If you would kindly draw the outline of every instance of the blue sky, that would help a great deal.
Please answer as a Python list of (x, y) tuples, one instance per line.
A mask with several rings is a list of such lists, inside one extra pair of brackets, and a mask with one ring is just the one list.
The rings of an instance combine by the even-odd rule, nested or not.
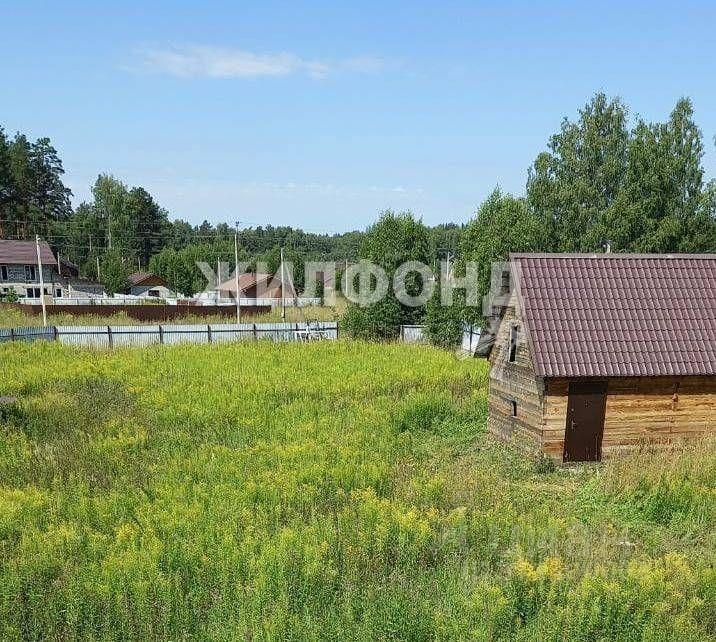
[(522, 194), (528, 167), (566, 114), (571, 117), (598, 89), (623, 98), (633, 113), (650, 120), (665, 119), (679, 96), (691, 96), (707, 144), (706, 175), (716, 177), (716, 5), (709, 2), (653, 2), (502, 2), (369, 2), (355, 3), (125, 2), (112, 7), (95, 2), (41, 3), (32, 1), (5, 5), (0, 26), (0, 122), (8, 131), (49, 136), (60, 152), (76, 202), (87, 197), (96, 174), (108, 171), (129, 184), (145, 186), (171, 214), (194, 222), (242, 220), (245, 225), (287, 224), (313, 231), (340, 231), (366, 228), (383, 208), (411, 209), (427, 223), (468, 220), (495, 184)]

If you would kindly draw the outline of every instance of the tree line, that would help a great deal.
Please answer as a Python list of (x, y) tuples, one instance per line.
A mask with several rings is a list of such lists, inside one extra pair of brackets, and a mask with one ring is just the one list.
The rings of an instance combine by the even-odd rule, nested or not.
[[(566, 118), (528, 170), (524, 195), (511, 195), (497, 187), (478, 208), (474, 218), (466, 225), (450, 223), (428, 228), (414, 214), (386, 212), (369, 230), (335, 234), (315, 234), (291, 227), (258, 227), (239, 230), (240, 262), (263, 262), (277, 271), (281, 247), (294, 266), (294, 283), (301, 289), (305, 261), (354, 261), (363, 257), (382, 266), (391, 277), (402, 260), (418, 260), (433, 266), (449, 253), (458, 256), (454, 271), (459, 275), (466, 261), (478, 262), (481, 292), (488, 290), (491, 262), (506, 258), (510, 251), (583, 252), (604, 251), (607, 245), (615, 252), (712, 252), (716, 250), (716, 181), (706, 181), (703, 165), (704, 138), (695, 121), (691, 101), (680, 98), (666, 121), (653, 123), (640, 118), (632, 120), (622, 100), (597, 93), (572, 120)], [(130, 272), (146, 268), (165, 278), (173, 289), (186, 294), (196, 293), (207, 285), (195, 262), (228, 262), (233, 270), (233, 225), (226, 223), (193, 225), (181, 219), (170, 220), (169, 214), (143, 187), (130, 187), (109, 174), (99, 175), (91, 191), (91, 199), (71, 208), (71, 191), (61, 182), (64, 171), (60, 157), (46, 137), (33, 142), (20, 132), (11, 138), (0, 127), (0, 238), (30, 238), (39, 233), (58, 253), (77, 264), (85, 277), (99, 278), (111, 292), (119, 289)], [(408, 309), (390, 297), (373, 309), (349, 308), (346, 323), (358, 337), (387, 338), (396, 335), (400, 324), (428, 320), (442, 335), (437, 342), (453, 341), (461, 319), (478, 320), (476, 311), (458, 304), (448, 311), (433, 301), (422, 309)]]
[[(666, 122), (652, 124), (639, 118), (630, 127), (628, 110), (619, 98), (611, 99), (598, 92), (579, 112), (576, 120), (565, 119), (529, 169), (524, 197), (506, 194), (498, 186), (479, 207), (475, 216), (460, 233), (455, 275), (464, 275), (465, 262), (472, 261), (479, 265), (479, 290), (484, 295), (489, 290), (492, 262), (506, 259), (510, 252), (603, 252), (608, 246), (613, 252), (664, 253), (696, 253), (716, 251), (716, 180), (706, 181), (703, 166), (704, 142), (702, 133), (695, 122), (691, 101), (680, 98)], [(372, 307), (350, 306), (346, 319), (350, 332), (365, 339), (379, 339), (396, 336), (400, 324), (424, 321), (429, 338), (438, 345), (449, 346), (460, 341), (462, 320), (481, 322), (480, 310), (463, 306), (458, 296), (453, 307), (440, 306), (438, 288), (424, 309), (407, 309), (392, 297)], [(391, 256), (390, 250), (395, 240), (407, 237), (412, 248), (424, 248), (427, 230), (408, 213), (397, 217), (389, 213), (367, 232), (367, 238), (359, 253), (360, 257)], [(390, 240), (382, 240), (388, 230), (395, 230)], [(425, 252), (417, 260), (430, 261), (431, 257)]]
[[(10, 139), (0, 127), (0, 238), (32, 239), (36, 233), (49, 242), (54, 251), (78, 266), (83, 276), (101, 281), (111, 293), (122, 288), (130, 272), (149, 269), (166, 279), (172, 289), (190, 295), (203, 290), (207, 283), (196, 263), (200, 260), (213, 266), (220, 260), (234, 269), (234, 226), (224, 222), (215, 225), (205, 220), (197, 226), (180, 219), (171, 220), (168, 213), (144, 187), (130, 187), (110, 174), (100, 174), (91, 189), (91, 198), (72, 209), (70, 202), (71, 192), (62, 182), (64, 171), (61, 159), (47, 137), (32, 142), (20, 132)], [(359, 230), (340, 234), (317, 234), (286, 226), (266, 226), (239, 229), (239, 260), (255, 266), (258, 261), (264, 263), (274, 272), (279, 268), (281, 247), (294, 268), (293, 281), (299, 289), (303, 287), (305, 261), (355, 261), (365, 234)], [(462, 225), (442, 224), (431, 229), (431, 241), (437, 250), (447, 246), (455, 251)]]

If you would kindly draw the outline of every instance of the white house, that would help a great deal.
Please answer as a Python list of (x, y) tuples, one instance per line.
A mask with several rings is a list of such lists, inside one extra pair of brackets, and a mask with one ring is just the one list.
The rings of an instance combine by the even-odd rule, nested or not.
[[(45, 241), (40, 241), (40, 260), (38, 264), (36, 241), (0, 240), (0, 295), (5, 296), (12, 290), (21, 298), (39, 298), (44, 295), (56, 298), (98, 296), (102, 296), (104, 286), (79, 277), (76, 267), (67, 262), (61, 262), (56, 259), (49, 245)], [(44, 284), (44, 292), (40, 287), (40, 265)]]

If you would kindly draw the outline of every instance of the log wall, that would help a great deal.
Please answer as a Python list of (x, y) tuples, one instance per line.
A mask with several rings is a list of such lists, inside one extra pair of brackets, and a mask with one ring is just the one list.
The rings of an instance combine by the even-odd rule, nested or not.
[[(521, 321), (520, 309), (516, 297), (513, 297), (503, 316), (490, 357), (490, 369), (488, 403), (488, 429), (501, 438), (512, 441), (524, 449), (531, 451), (538, 451), (541, 443), (542, 421), (542, 386), (535, 374), (528, 344), (525, 339), (524, 325)], [(511, 327), (518, 325), (519, 329), (516, 356), (514, 364), (508, 361)], [(517, 417), (512, 416), (512, 401), (517, 402)]]
[[(602, 448), (602, 457), (607, 458), (629, 450), (642, 444), (667, 445), (688, 439), (716, 433), (716, 377), (650, 378), (610, 378), (608, 385), (605, 421)], [(569, 380), (564, 379), (547, 380), (544, 401), (544, 416), (542, 446), (543, 452), (561, 461), (563, 452), (566, 423)]]

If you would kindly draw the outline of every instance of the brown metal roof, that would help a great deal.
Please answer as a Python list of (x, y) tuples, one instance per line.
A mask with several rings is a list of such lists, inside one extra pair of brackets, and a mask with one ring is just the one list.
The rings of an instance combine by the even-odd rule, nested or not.
[(511, 259), (515, 267), (513, 271), (537, 374), (546, 377), (606, 377), (716, 375), (716, 255), (540, 254), (513, 254)]
[(152, 272), (134, 272), (126, 278), (130, 285), (140, 285), (146, 281), (150, 279), (161, 279), (157, 275)]
[[(0, 264), (18, 264), (22, 265), (29, 264), (37, 265), (37, 260), (36, 245), (35, 241), (28, 241), (0, 239)], [(40, 241), (40, 251), (41, 261), (43, 265), (55, 264), (56, 262), (50, 247), (45, 241)]]
[[(274, 289), (268, 290), (268, 287), (272, 279), (272, 275), (267, 273), (251, 273), (247, 272), (239, 275), (239, 289), (243, 292), (255, 286), (260, 286), (257, 295), (269, 298), (275, 295)], [(219, 291), (224, 292), (232, 293), (236, 291), (235, 277), (232, 277), (219, 285)], [(295, 292), (290, 283), (286, 283), (286, 296), (289, 297), (295, 296)], [(274, 277), (280, 288), (280, 275)]]
[[(239, 275), (239, 287), (242, 292), (245, 290), (254, 286), (258, 283), (267, 283), (271, 278), (270, 274), (246, 272)], [(220, 291), (234, 292), (236, 288), (235, 277), (233, 276), (226, 280), (219, 285)]]

